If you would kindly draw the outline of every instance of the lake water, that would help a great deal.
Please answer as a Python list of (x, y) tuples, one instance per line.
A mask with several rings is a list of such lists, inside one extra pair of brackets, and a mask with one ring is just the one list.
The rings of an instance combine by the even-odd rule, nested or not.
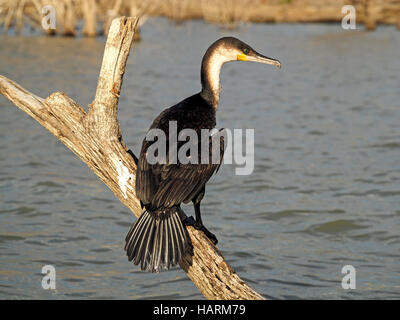
[[(207, 193), (202, 203), (203, 221), (219, 239), (218, 247), (231, 265), (251, 286), (268, 298), (281, 299), (343, 299), (400, 298), (400, 32), (390, 26), (381, 26), (376, 32), (344, 31), (336, 24), (251, 24), (231, 32), (196, 20), (177, 25), (161, 18), (147, 21), (142, 30), (142, 41), (134, 45), (127, 67), (119, 105), (119, 117), (125, 142), (137, 154), (146, 130), (153, 119), (163, 109), (198, 91), (200, 62), (208, 45), (221, 36), (232, 35), (244, 40), (260, 52), (280, 60), (284, 68), (248, 63), (232, 63), (224, 66), (221, 77), (223, 89), (217, 119), (219, 128), (255, 128), (255, 169), (251, 176), (236, 176), (233, 165), (224, 165), (207, 186)], [(33, 120), (0, 96), (0, 298), (53, 299), (92, 298), (131, 299), (194, 299), (203, 297), (181, 269), (155, 274), (145, 273), (129, 263), (123, 250), (124, 238), (135, 218), (76, 156)], [(85, 107), (93, 99), (102, 57), (105, 39), (55, 38), (40, 36), (21, 37), (0, 35), (0, 72), (40, 96), (45, 97), (55, 91), (63, 91)], [(41, 268), (48, 263), (56, 268), (56, 290), (43, 291)], [(343, 290), (341, 268), (350, 264), (356, 269), (356, 290)], [(189, 205), (184, 211), (194, 214)]]

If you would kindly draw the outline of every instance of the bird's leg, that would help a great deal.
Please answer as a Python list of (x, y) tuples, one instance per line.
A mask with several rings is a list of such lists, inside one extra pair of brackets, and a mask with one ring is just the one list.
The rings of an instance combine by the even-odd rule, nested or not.
[(196, 222), (199, 226), (203, 226), (203, 223), (201, 218), (200, 203), (201, 202), (196, 202), (198, 203), (194, 203), (194, 208), (195, 212)]
[(208, 230), (203, 224), (201, 217), (200, 207), (200, 203), (203, 197), (205, 192), (204, 186), (194, 198), (192, 201), (193, 203), (195, 212), (196, 220), (191, 216), (183, 220), (183, 224), (187, 226), (193, 226), (195, 229), (203, 231), (206, 236), (216, 245), (218, 241), (215, 235)]
[(203, 231), (204, 233), (211, 241), (215, 246), (218, 242), (218, 241), (215, 235), (208, 230), (203, 224), (201, 218), (200, 207), (200, 203), (194, 204), (194, 205), (196, 216), (196, 220), (191, 216), (182, 221), (185, 226), (191, 226), (198, 230)]
[(218, 242), (218, 241), (215, 235), (208, 230), (203, 224), (201, 217), (200, 206), (200, 201), (195, 203), (194, 204), (194, 208), (195, 212), (196, 220), (194, 227), (198, 230), (200, 230), (204, 232), (204, 233), (214, 244), (215, 246)]

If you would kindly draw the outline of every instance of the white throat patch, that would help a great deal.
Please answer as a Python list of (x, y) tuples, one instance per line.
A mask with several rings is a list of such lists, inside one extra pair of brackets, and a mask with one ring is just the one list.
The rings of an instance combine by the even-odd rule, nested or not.
[(208, 69), (210, 85), (212, 90), (215, 94), (219, 96), (220, 90), (220, 71), (224, 63), (237, 60), (237, 55), (235, 50), (227, 50), (223, 48), (220, 48), (214, 52), (210, 58), (209, 63), (209, 69)]

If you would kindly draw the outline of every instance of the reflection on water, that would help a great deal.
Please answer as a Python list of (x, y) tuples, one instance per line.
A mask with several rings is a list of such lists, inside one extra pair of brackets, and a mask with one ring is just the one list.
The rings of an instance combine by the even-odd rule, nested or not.
[[(205, 222), (219, 238), (219, 247), (232, 266), (256, 289), (270, 298), (400, 298), (400, 222), (400, 130), (399, 125), (400, 33), (391, 27), (383, 27), (372, 33), (342, 31), (337, 25), (282, 25), (251, 25), (233, 33), (267, 55), (281, 59), (283, 70), (247, 63), (233, 63), (225, 66), (222, 75), (223, 90), (218, 115), (218, 127), (255, 129), (255, 170), (252, 176), (235, 176), (233, 166), (224, 165), (208, 186), (203, 208)], [(124, 238), (134, 218), (99, 180), (69, 151), (45, 130), (0, 96), (0, 298), (172, 298), (201, 298), (199, 292), (180, 269), (155, 275), (141, 272), (127, 261), (123, 248)], [(177, 26), (156, 18), (146, 24), (142, 30), (143, 42), (134, 45), (134, 53), (129, 60), (120, 102), (119, 118), (126, 143), (137, 152), (149, 123), (164, 108), (199, 90), (199, 68), (202, 55), (210, 42), (228, 33), (215, 27), (196, 21)], [(94, 94), (103, 51), (104, 39), (69, 39), (38, 37), (21, 38), (0, 36), (0, 72), (43, 97), (54, 91), (63, 91), (83, 105), (90, 103)], [(57, 290), (49, 292), (41, 289), (41, 268), (46, 264), (55, 265), (57, 273)], [(357, 289), (350, 292), (341, 289), (341, 268), (349, 263), (357, 269)]]

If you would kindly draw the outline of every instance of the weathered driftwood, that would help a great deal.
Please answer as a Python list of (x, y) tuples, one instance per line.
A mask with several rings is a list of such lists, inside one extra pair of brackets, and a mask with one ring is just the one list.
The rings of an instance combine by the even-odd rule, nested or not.
[[(57, 92), (44, 99), (34, 95), (6, 77), (0, 76), (0, 92), (18, 107), (27, 113), (60, 140), (80, 158), (113, 192), (121, 202), (125, 205), (137, 216), (141, 214), (142, 210), (135, 195), (134, 179), (136, 171), (135, 157), (127, 148), (122, 139), (120, 128), (117, 118), (117, 107), (126, 63), (133, 40), (137, 19), (121, 17), (113, 20), (107, 40), (95, 98), (87, 113), (83, 108), (62, 92)], [(187, 255), (180, 261), (180, 265), (204, 296), (209, 299), (263, 299), (263, 297), (248, 286), (234, 271), (227, 263), (219, 251), (202, 232), (188, 226), (189, 233), (193, 244), (193, 256)]]

